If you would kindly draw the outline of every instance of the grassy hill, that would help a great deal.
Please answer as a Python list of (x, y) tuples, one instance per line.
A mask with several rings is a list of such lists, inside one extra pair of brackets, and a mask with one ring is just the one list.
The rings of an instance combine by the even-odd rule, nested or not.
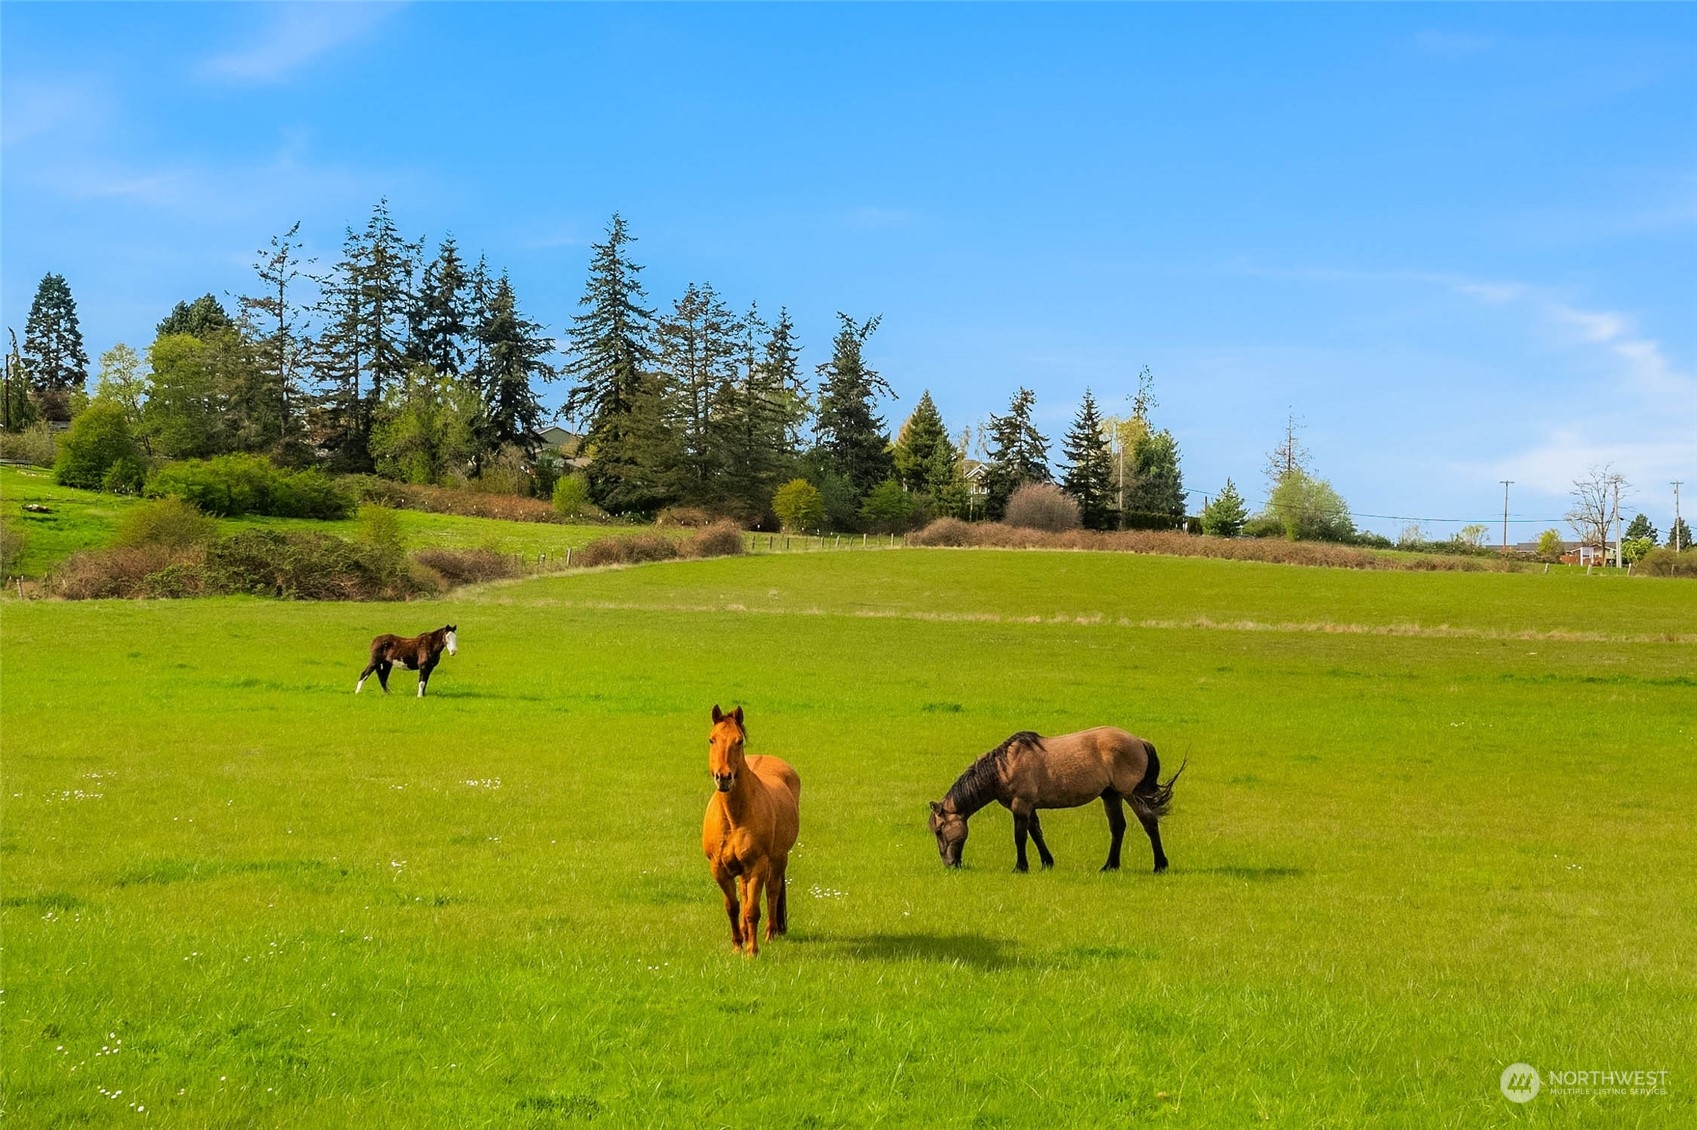
[[(1697, 935), (1697, 879), (1688, 863), (1697, 778), (1692, 642), (1697, 586), (1576, 576), (1370, 573), (1102, 554), (944, 550), (725, 559), (536, 579), (407, 606), (248, 601), (9, 603), (0, 635), (5, 783), (0, 800), (6, 1113), (21, 1125), (105, 1124), (144, 1113), (173, 1125), (807, 1125), (1688, 1125), (1697, 1120), (1690, 939)], [(1170, 767), (1190, 759), (1164, 836), (1173, 871), (1156, 878), (1134, 827), (1121, 874), (1097, 874), (1108, 839), (1100, 806), (1045, 815), (1055, 870), (1012, 875), (1011, 820), (997, 807), (975, 816), (962, 872), (941, 868), (923, 814), (968, 762), (1018, 728), (1057, 733), (1107, 722), (1149, 737)], [(801, 842), (791, 865), (791, 937), (736, 958), (699, 846), (708, 712), (714, 702), (747, 707), (752, 750), (787, 757), (803, 777)], [(399, 672), (393, 697), (350, 693), (371, 635), (458, 623), (461, 645), (420, 701)], [(1519, 1060), (1548, 1071), (1627, 1067), (1671, 1072), (1665, 1096), (1545, 1095), (1520, 1108), (1498, 1092), (1499, 1073)]]

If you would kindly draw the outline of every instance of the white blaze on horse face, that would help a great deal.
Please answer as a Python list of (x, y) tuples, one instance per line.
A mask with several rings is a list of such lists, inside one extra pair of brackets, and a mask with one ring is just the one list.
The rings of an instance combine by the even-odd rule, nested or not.
[(457, 653), (457, 632), (451, 630), (446, 636), (446, 649), (449, 655), (453, 655)]

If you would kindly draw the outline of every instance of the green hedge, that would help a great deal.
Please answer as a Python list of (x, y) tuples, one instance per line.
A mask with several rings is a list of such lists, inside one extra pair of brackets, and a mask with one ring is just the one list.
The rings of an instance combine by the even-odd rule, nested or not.
[(144, 493), (151, 497), (175, 496), (185, 499), (204, 512), (230, 518), (247, 514), (324, 519), (350, 518), (357, 504), (353, 495), (317, 469), (288, 473), (263, 458), (249, 455), (228, 455), (206, 460), (191, 460), (168, 464), (148, 479)]

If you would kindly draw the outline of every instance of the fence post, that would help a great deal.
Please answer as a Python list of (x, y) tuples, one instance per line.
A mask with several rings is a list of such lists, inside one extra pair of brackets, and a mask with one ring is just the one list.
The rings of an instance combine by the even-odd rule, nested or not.
[(571, 564), (572, 548), (568, 546), (566, 553), (566, 567), (570, 568)]

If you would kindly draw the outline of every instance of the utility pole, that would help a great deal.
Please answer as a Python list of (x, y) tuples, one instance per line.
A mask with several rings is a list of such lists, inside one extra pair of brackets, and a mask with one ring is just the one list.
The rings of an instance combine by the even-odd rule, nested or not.
[(1620, 481), (1616, 476), (1613, 486), (1613, 503), (1615, 535), (1615, 565), (1618, 569), (1623, 566), (1621, 538), (1619, 500)]
[(1679, 537), (1680, 533), (1680, 514), (1679, 491), (1682, 481), (1674, 481), (1670, 484), (1674, 487), (1676, 519), (1673, 532), (1673, 547), (1676, 554), (1680, 551)]
[(1509, 495), (1509, 487), (1513, 480), (1500, 480), (1504, 486), (1504, 502), (1502, 536), (1502, 551), (1505, 555), (1508, 551), (1508, 533), (1507, 529), (1508, 521)]

